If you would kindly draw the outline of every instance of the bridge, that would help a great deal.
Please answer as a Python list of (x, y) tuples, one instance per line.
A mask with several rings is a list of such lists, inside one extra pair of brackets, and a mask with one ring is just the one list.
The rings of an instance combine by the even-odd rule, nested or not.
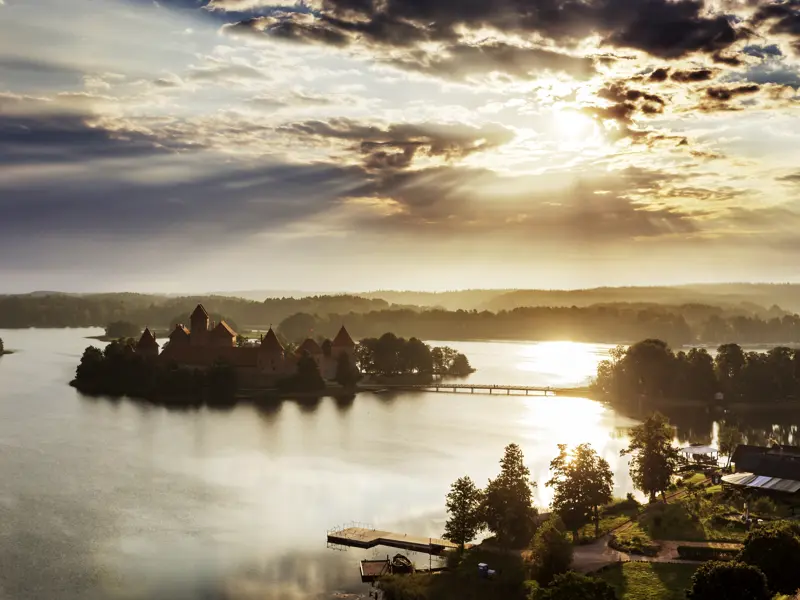
[(587, 387), (557, 388), (545, 386), (501, 385), (494, 384), (458, 383), (435, 381), (430, 383), (420, 384), (392, 384), (374, 385), (364, 389), (371, 389), (377, 392), (387, 390), (419, 391), (453, 393), (457, 393), (461, 390), (468, 391), (473, 394), (477, 391), (479, 393), (497, 394), (514, 395), (565, 396), (584, 397), (590, 394), (591, 390)]
[[(375, 529), (368, 525), (354, 523), (328, 530), (327, 535), (328, 548), (341, 549), (348, 547), (367, 549), (377, 546), (383, 546), (434, 555), (438, 555), (447, 550), (457, 549), (458, 545), (450, 541), (436, 538), (409, 535), (405, 533), (398, 533)], [(465, 547), (472, 547), (468, 543)]]

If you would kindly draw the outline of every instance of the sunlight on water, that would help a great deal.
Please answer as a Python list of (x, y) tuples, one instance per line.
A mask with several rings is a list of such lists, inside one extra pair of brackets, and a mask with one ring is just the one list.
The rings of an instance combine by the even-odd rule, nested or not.
[(598, 362), (606, 357), (598, 355), (598, 346), (594, 344), (589, 344), (565, 341), (544, 342), (521, 346), (518, 355), (522, 360), (515, 365), (518, 370), (541, 373), (552, 376), (554, 385), (582, 383), (587, 383), (595, 376)]

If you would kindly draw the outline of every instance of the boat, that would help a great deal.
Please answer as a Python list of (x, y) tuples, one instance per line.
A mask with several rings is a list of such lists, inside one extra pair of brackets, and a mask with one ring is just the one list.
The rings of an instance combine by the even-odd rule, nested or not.
[(414, 568), (413, 564), (409, 558), (401, 554), (396, 554), (393, 558), (391, 562), (392, 570), (393, 573), (414, 573)]

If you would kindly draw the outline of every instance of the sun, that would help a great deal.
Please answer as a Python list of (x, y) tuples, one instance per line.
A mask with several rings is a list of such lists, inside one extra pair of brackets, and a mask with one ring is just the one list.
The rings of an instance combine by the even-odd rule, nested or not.
[(595, 132), (595, 124), (593, 120), (587, 116), (577, 111), (568, 109), (559, 109), (554, 112), (554, 127), (556, 135), (565, 140), (574, 141), (593, 137)]

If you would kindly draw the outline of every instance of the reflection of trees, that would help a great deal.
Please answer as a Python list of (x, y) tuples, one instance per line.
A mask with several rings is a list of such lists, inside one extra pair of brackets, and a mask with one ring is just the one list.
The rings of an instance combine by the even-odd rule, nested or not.
[(350, 394), (348, 395), (340, 395), (334, 397), (334, 402), (337, 409), (341, 412), (348, 412), (352, 407), (354, 403), (356, 398), (355, 394)]

